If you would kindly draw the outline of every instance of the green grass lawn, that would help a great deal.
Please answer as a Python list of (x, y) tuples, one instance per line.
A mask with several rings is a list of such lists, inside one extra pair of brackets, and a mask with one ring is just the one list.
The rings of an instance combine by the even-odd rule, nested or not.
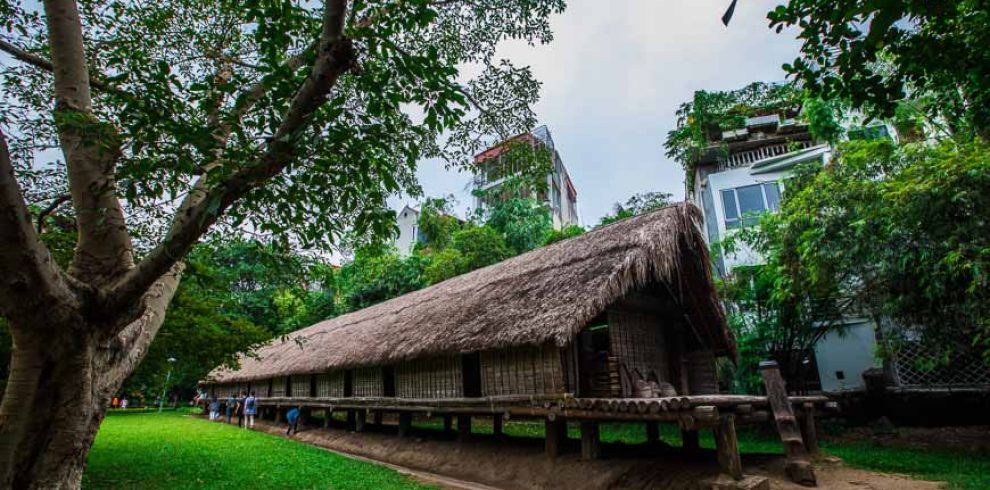
[(112, 413), (106, 418), (94, 443), (83, 480), (83, 488), (88, 490), (107, 489), (234, 489), (238, 490), (268, 488), (317, 489), (420, 489), (431, 488), (417, 483), (389, 469), (345, 458), (323, 450), (282, 438), (187, 416), (180, 412), (153, 413), (137, 412), (133, 413)]

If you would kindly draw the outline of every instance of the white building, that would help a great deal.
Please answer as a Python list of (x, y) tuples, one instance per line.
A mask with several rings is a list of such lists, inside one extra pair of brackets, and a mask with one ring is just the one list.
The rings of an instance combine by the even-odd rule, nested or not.
[[(519, 175), (521, 171), (503, 161), (502, 156), (509, 144), (523, 142), (549, 150), (552, 160), (552, 168), (546, 177), (546, 191), (539, 190), (535, 197), (550, 206), (554, 229), (558, 230), (569, 225), (579, 225), (580, 221), (577, 208), (577, 193), (553, 141), (549, 129), (545, 126), (540, 126), (531, 132), (518, 135), (475, 156), (475, 163), (478, 170), (472, 179), (475, 191), (485, 191), (485, 197), (475, 197), (475, 207), (480, 210), (486, 209), (494, 198), (503, 200), (515, 197), (506, 192), (498, 192), (499, 187), (512, 177)], [(531, 190), (522, 189), (522, 197), (529, 197)]]
[(399, 254), (404, 257), (408, 256), (412, 253), (415, 246), (422, 239), (418, 224), (420, 214), (419, 210), (412, 207), (407, 204), (403, 208), (397, 215), (396, 220), (399, 233), (395, 240), (394, 244)]

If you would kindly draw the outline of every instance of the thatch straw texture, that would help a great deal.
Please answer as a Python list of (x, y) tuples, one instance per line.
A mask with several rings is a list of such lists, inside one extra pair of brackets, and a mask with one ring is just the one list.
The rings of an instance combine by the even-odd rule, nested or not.
[(700, 210), (684, 202), (610, 225), (599, 229), (448, 280), (439, 284), (345, 315), (307, 327), (258, 350), (255, 356), (241, 356), (239, 370), (215, 369), (208, 377), (207, 382), (232, 382), (304, 373), (320, 373), (335, 369), (387, 364), (428, 356), (447, 355), (526, 345), (537, 346), (550, 342), (560, 346), (567, 345), (585, 325), (623, 295), (649, 283), (662, 282), (682, 308), (695, 334), (719, 354), (734, 353), (734, 346), (711, 281), (707, 247), (700, 230)]

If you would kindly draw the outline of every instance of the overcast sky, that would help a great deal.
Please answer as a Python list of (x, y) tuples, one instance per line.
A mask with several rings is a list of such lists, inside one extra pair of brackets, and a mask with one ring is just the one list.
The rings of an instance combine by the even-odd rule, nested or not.
[[(781, 65), (797, 56), (798, 44), (792, 33), (776, 34), (767, 27), (766, 13), (784, 0), (742, 0), (728, 29), (719, 20), (731, 0), (567, 0), (568, 10), (552, 19), (555, 40), (550, 45), (531, 47), (521, 43), (504, 45), (499, 54), (519, 65), (530, 65), (536, 77), (543, 83), (540, 101), (536, 108), (540, 124), (547, 124), (578, 192), (578, 203), (583, 225), (592, 225), (611, 210), (612, 205), (642, 191), (666, 191), (679, 200), (684, 196), (684, 176), (679, 164), (664, 157), (663, 144), (666, 133), (675, 126), (675, 109), (698, 89), (714, 90), (735, 89), (755, 81), (778, 81), (785, 78)], [(445, 170), (439, 162), (421, 162), (418, 174), (426, 196), (454, 194), (460, 215), (472, 204), (468, 188), (469, 174)], [(392, 203), (397, 210), (411, 199), (399, 198)]]

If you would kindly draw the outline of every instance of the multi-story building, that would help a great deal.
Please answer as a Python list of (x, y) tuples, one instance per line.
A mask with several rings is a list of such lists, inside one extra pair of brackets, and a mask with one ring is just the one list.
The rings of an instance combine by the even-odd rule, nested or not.
[[(577, 193), (553, 141), (549, 129), (545, 126), (541, 126), (530, 132), (515, 136), (475, 156), (476, 172), (473, 179), (473, 185), (475, 192), (475, 207), (480, 210), (485, 210), (496, 200), (504, 200), (514, 197), (534, 197), (548, 205), (551, 211), (554, 229), (560, 229), (569, 225), (578, 225), (580, 221), (577, 208)], [(518, 143), (528, 144), (534, 149), (545, 149), (552, 160), (550, 170), (546, 176), (546, 189), (533, 189), (526, 187), (514, 187), (510, 189), (504, 185), (508, 180), (521, 174), (524, 170), (517, 167), (515, 161), (504, 158), (508, 149)]]
[[(693, 170), (687, 177), (687, 197), (703, 210), (705, 236), (711, 244), (723, 241), (742, 227), (755, 223), (761, 213), (778, 211), (789, 174), (798, 164), (813, 162), (824, 165), (829, 162), (832, 149), (829, 144), (814, 139), (798, 108), (778, 108), (752, 112), (741, 127), (727, 128), (711, 127), (706, 129), (708, 144), (689, 168)], [(959, 385), (990, 381), (988, 369), (937, 369), (923, 373), (917, 368), (915, 360), (922, 353), (912, 349), (913, 343), (885, 360), (877, 359), (879, 324), (865, 315), (848, 314), (843, 320), (842, 334), (831, 332), (819, 341), (808, 361), (816, 365), (820, 389), (829, 392), (865, 389), (863, 373), (872, 368), (883, 368), (887, 380), (899, 390)], [(735, 268), (762, 264), (763, 258), (738, 241), (734, 252), (718, 255), (715, 266), (719, 276), (730, 275)], [(850, 138), (895, 137), (885, 124), (876, 123), (848, 131)], [(884, 324), (885, 329), (896, 327)], [(964, 360), (960, 364), (972, 365)]]
[(397, 215), (396, 222), (400, 234), (395, 238), (394, 244), (400, 256), (406, 257), (412, 253), (417, 243), (423, 242), (422, 234), (418, 228), (420, 212), (419, 210), (407, 204), (403, 208)]

